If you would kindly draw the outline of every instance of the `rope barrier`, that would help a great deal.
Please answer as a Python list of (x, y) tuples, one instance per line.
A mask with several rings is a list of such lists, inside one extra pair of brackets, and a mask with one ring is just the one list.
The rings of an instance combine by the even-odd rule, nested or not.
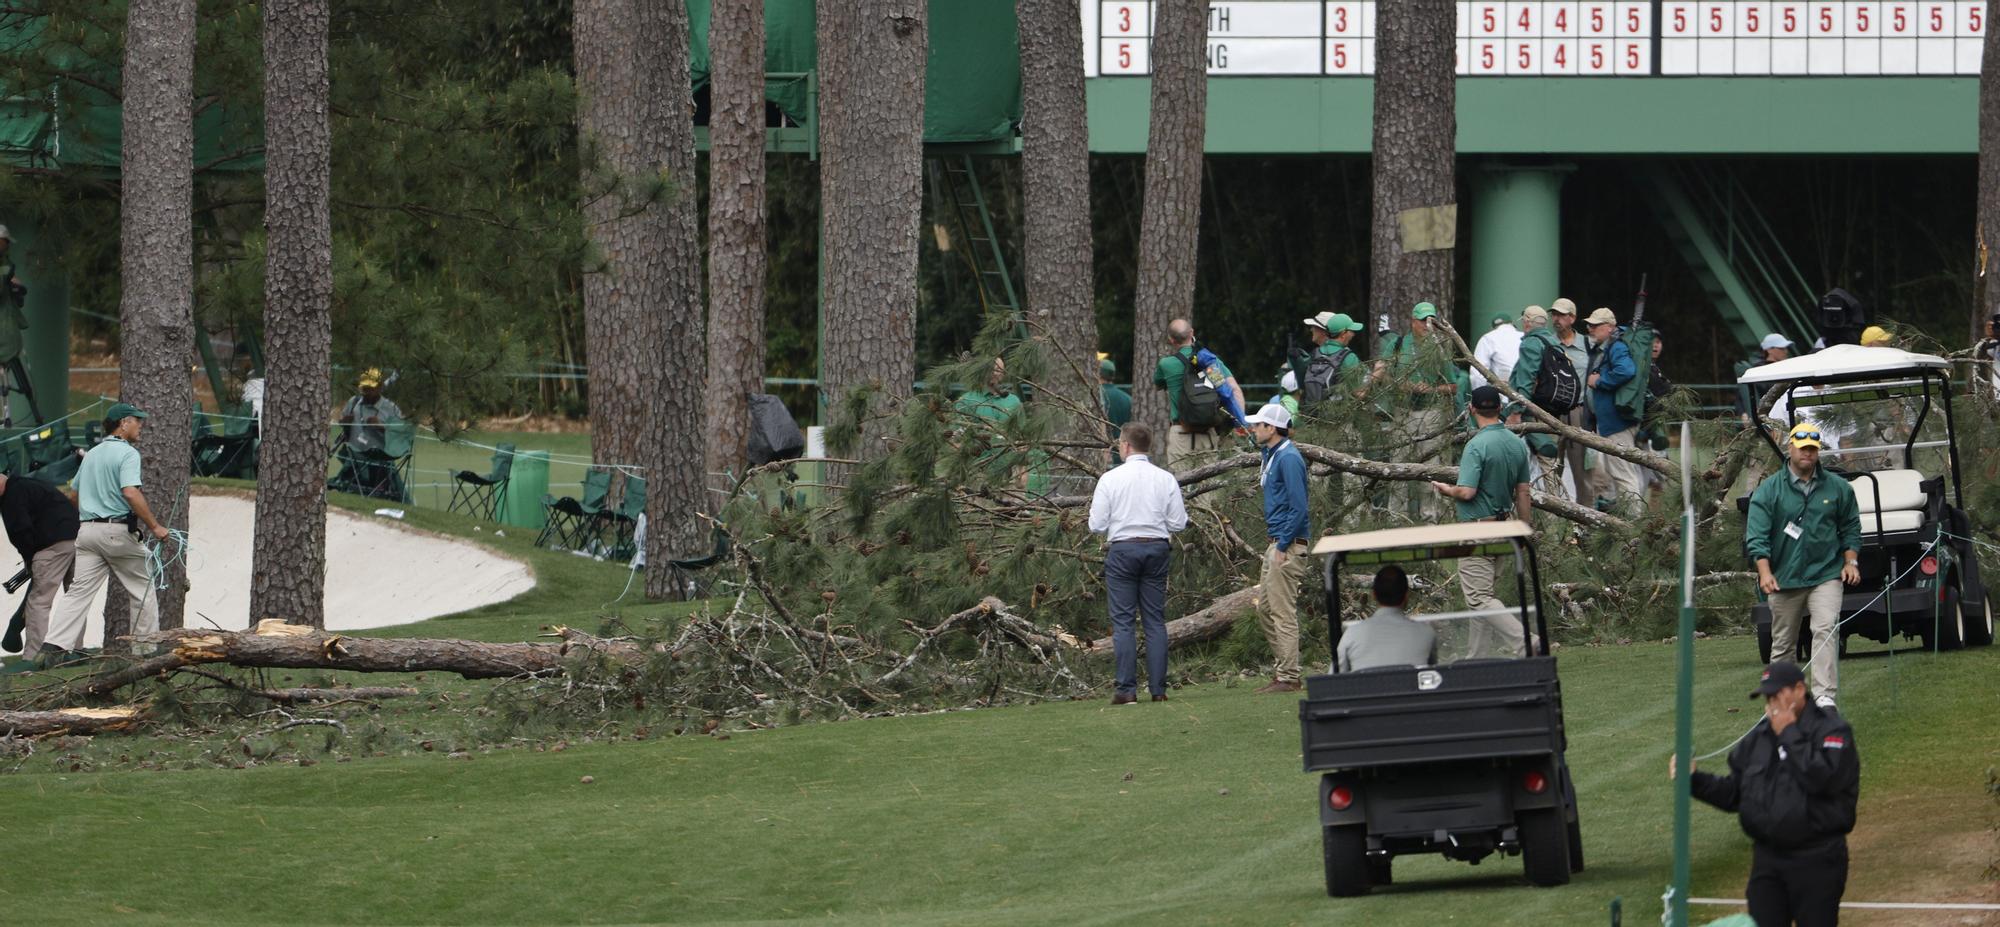
[[(1900, 582), (1920, 566), (1924, 559), (1943, 541), (1939, 538), (1930, 542), (1910, 566), (1884, 586), (1872, 600), (1835, 624), (1834, 631), (1836, 635), (1840, 627), (1867, 611), (1891, 591)], [(1698, 761), (1709, 759), (1727, 752), (1733, 748), (1753, 731), (1757, 725), (1764, 722), (1761, 718), (1721, 749), (1693, 758)], [(1820, 655), (1816, 649), (1801, 669), (1809, 668)], [(1836, 642), (1833, 659), (1838, 664), (1838, 646)]]

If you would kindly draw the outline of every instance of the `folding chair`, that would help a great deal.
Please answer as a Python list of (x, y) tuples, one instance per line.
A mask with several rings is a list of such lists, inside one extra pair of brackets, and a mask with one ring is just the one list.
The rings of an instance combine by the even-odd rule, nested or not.
[(536, 540), (536, 546), (548, 546), (552, 539), (559, 548), (579, 549), (603, 516), (610, 485), (610, 472), (593, 466), (586, 471), (582, 485), (582, 497), (564, 497), (559, 499), (551, 495), (545, 495), (543, 501), (546, 523)]
[(384, 447), (379, 450), (373, 449), (357, 452), (344, 442), (336, 447), (336, 457), (342, 461), (342, 469), (329, 484), (330, 488), (380, 499), (409, 503), (408, 480), (413, 456), (414, 424), (406, 422), (392, 422), (384, 426)]
[(517, 445), (507, 443), (496, 446), (489, 474), (481, 475), (468, 470), (459, 470), (454, 473), (454, 492), (447, 510), (492, 521), (499, 507), (504, 504), (504, 498)]
[(258, 424), (253, 415), (254, 410), (250, 403), (242, 403), (222, 416), (222, 429), (219, 435), (210, 430), (195, 436), (192, 451), (194, 475), (247, 479), (255, 479), (258, 453), (261, 439)]
[(610, 559), (630, 560), (635, 552), (634, 536), (638, 520), (645, 511), (645, 479), (628, 474), (624, 481), (623, 504), (615, 511), (609, 514), (613, 535), (613, 542), (609, 555)]
[(731, 537), (719, 524), (714, 531), (715, 547), (709, 555), (695, 559), (669, 561), (667, 566), (676, 591), (684, 601), (691, 601), (706, 595), (709, 586), (702, 581), (700, 572), (728, 559), (732, 553)]

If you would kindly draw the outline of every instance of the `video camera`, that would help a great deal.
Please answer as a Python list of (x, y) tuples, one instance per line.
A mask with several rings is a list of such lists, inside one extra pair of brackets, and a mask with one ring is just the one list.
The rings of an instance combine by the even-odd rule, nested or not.
[(1873, 322), (1872, 314), (1859, 297), (1842, 288), (1834, 288), (1821, 297), (1816, 322), (1826, 345), (1847, 344), (1859, 344), (1861, 333)]

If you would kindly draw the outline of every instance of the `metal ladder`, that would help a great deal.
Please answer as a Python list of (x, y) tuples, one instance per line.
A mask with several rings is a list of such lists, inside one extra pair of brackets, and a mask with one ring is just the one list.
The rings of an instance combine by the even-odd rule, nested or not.
[[(943, 198), (957, 227), (957, 238), (966, 244), (961, 251), (977, 283), (983, 313), (1003, 308), (1014, 321), (1017, 338), (1026, 339), (1027, 331), (1017, 291), (1008, 268), (1006, 257), (1000, 245), (976, 170), (976, 164), (970, 155), (931, 158), (928, 162), (932, 186)], [(941, 250), (954, 250), (948, 241), (940, 241)]]
[(1812, 343), (1817, 330), (1807, 309), (1817, 304), (1818, 294), (1792, 261), (1761, 212), (1731, 173), (1655, 161), (1637, 167), (1641, 188), (1669, 238), (1688, 265), (1731, 333), (1745, 348), (1754, 348), (1765, 334), (1781, 331), (1802, 345)]

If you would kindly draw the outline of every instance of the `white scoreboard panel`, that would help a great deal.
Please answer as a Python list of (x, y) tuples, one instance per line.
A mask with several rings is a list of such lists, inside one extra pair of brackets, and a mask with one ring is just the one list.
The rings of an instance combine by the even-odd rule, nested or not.
[[(1986, 21), (1986, 0), (1458, 0), (1456, 72), (1470, 76), (1917, 75), (1978, 75)], [(1208, 70), (1211, 75), (1367, 75), (1375, 73), (1377, 0), (1209, 0)], [(1148, 51), (1160, 0), (1084, 0), (1088, 72), (1101, 77), (1151, 73)]]

